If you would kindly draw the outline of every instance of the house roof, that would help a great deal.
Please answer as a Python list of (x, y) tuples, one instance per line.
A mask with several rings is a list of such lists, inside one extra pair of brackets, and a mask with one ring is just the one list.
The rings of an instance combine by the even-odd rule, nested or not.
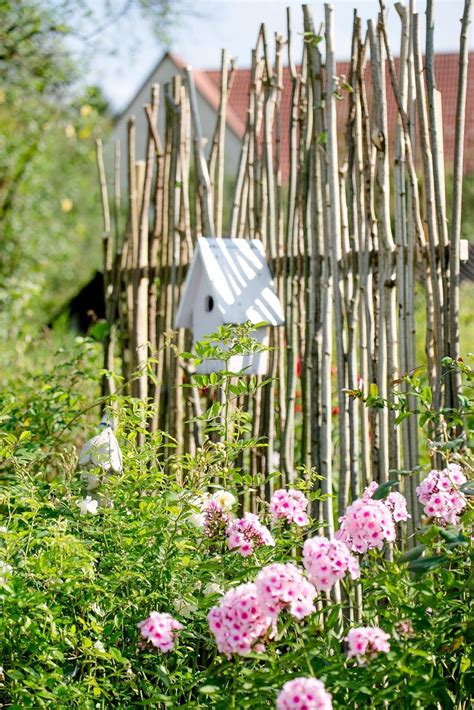
[(238, 324), (249, 321), (253, 324), (265, 322), (275, 326), (284, 324), (283, 310), (277, 295), (266, 259), (263, 245), (260, 240), (253, 240), (232, 238), (212, 238), (202, 237), (198, 239), (192, 262), (185, 280), (183, 292), (176, 317), (174, 327), (192, 327), (192, 315), (201, 278), (204, 275), (215, 306), (221, 314), (224, 323)]
[[(437, 89), (441, 92), (445, 157), (445, 164), (452, 165), (454, 158), (455, 124), (459, 54), (455, 53), (435, 54), (435, 72)], [(283, 86), (281, 110), (281, 163), (283, 178), (287, 177), (289, 169), (289, 146), (290, 136), (289, 131), (291, 111), (291, 75), (288, 67), (283, 67)], [(465, 132), (465, 173), (474, 171), (474, 52), (470, 52), (468, 77)], [(244, 130), (247, 115), (250, 80), (250, 69), (237, 69), (233, 85), (228, 100), (228, 104), (239, 118)], [(397, 107), (395, 98), (391, 89), (390, 79), (387, 68), (386, 82), (387, 86), (387, 110), (389, 135), (394, 136), (397, 118)], [(338, 134), (344, 139), (344, 131), (348, 113), (347, 93), (342, 100), (337, 102), (337, 114)], [(349, 76), (350, 62), (337, 62), (337, 75)], [(220, 71), (211, 70), (204, 72), (218, 88), (220, 80)], [(370, 62), (367, 67), (366, 78), (367, 90), (370, 98)], [(399, 61), (395, 59), (397, 74)]]
[[(453, 163), (454, 155), (456, 102), (457, 92), (459, 55), (455, 53), (435, 54), (435, 72), (437, 88), (441, 93), (444, 137), (445, 161), (448, 167)], [(247, 117), (250, 80), (251, 73), (249, 68), (235, 69), (233, 85), (228, 98), (227, 115), (227, 125), (240, 139), (244, 135)], [(291, 77), (288, 67), (283, 67), (283, 86), (281, 110), (281, 166), (283, 178), (287, 178), (289, 170), (289, 154), (291, 102)], [(469, 52), (469, 59), (465, 131), (465, 173), (474, 171), (474, 71), (472, 67), (474, 63), (474, 52)], [(216, 112), (219, 105), (220, 70), (202, 70), (192, 69), (197, 91)], [(173, 53), (167, 51), (135, 96), (121, 115), (128, 113), (130, 107), (145, 85), (150, 83), (155, 73), (166, 58), (174, 63), (180, 73), (187, 65), (186, 61)], [(387, 68), (387, 106), (389, 134), (393, 136), (397, 118), (397, 105), (390, 86), (390, 80)], [(346, 95), (337, 105), (338, 134), (344, 139), (344, 129), (348, 113), (348, 100)], [(337, 62), (337, 73), (339, 75), (349, 75), (349, 62)], [(367, 90), (370, 96), (370, 62), (366, 72)], [(398, 60), (395, 59), (396, 67), (398, 72)]]

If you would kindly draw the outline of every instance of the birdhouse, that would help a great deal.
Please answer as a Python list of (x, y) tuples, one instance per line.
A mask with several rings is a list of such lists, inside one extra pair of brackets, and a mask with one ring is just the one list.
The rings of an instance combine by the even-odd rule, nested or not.
[[(269, 326), (281, 326), (284, 322), (283, 310), (275, 289), (261, 241), (236, 238), (198, 238), (194, 256), (185, 280), (182, 297), (174, 323), (175, 328), (192, 328), (194, 343), (216, 332), (220, 326), (231, 324), (243, 324), (249, 321), (253, 324), (266, 323), (253, 331), (251, 336), (265, 346), (269, 344)], [(268, 350), (247, 355), (234, 355), (229, 362), (229, 369), (235, 372), (242, 370), (249, 374), (268, 374)], [(208, 374), (223, 369), (222, 361), (207, 359), (196, 368), (199, 373)]]

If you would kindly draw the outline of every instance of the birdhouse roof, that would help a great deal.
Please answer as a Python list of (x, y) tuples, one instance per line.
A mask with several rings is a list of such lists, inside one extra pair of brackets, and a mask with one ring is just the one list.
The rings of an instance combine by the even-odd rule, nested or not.
[(175, 320), (174, 327), (192, 327), (192, 314), (202, 276), (207, 282), (208, 293), (202, 296), (212, 296), (215, 306), (222, 317), (223, 323), (240, 324), (249, 321), (254, 324), (264, 322), (275, 326), (284, 324), (283, 309), (276, 292), (265, 255), (263, 244), (260, 240), (252, 240), (237, 238), (214, 238), (200, 237), (197, 241), (192, 262), (186, 277), (182, 297)]

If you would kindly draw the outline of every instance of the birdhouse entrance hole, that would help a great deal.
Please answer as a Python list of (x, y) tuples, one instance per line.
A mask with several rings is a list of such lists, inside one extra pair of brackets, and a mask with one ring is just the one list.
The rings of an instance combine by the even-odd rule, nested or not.
[(213, 310), (214, 304), (214, 300), (212, 296), (207, 296), (205, 300), (205, 309), (207, 312), (211, 312)]

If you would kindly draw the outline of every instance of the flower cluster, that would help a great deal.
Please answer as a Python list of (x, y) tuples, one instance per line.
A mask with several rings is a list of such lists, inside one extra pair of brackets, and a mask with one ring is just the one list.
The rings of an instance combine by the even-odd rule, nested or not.
[[(381, 502), (390, 510), (394, 522), (406, 521), (410, 516), (407, 510), (407, 502), (404, 496), (398, 492), (390, 492)], [(364, 491), (362, 498), (365, 500), (371, 498), (380, 485), (376, 482), (372, 482)]]
[(396, 623), (395, 626), (396, 629), (401, 638), (406, 639), (414, 637), (416, 633), (412, 623), (409, 619), (405, 619)]
[(390, 652), (390, 647), (389, 640), (390, 636), (378, 627), (357, 627), (350, 630), (346, 638), (349, 647), (348, 658), (356, 656), (359, 663), (362, 663), (372, 658), (380, 652)]
[(208, 624), (215, 637), (219, 651), (225, 653), (229, 659), (233, 653), (240, 655), (246, 655), (252, 651), (260, 652), (264, 650), (263, 638), (270, 627), (271, 619), (263, 610), (259, 603), (257, 595), (257, 586), (253, 583), (247, 583), (238, 586), (227, 592), (218, 605), (213, 607), (208, 614)]
[(203, 526), (206, 537), (213, 538), (219, 537), (224, 534), (231, 521), (232, 517), (230, 513), (225, 509), (221, 507), (215, 499), (212, 498), (206, 502), (203, 512)]
[(285, 683), (277, 698), (276, 706), (277, 710), (332, 710), (332, 705), (331, 694), (326, 691), (323, 682), (315, 678), (307, 678), (303, 677), (294, 679)]
[(230, 658), (232, 654), (245, 655), (252, 651), (260, 652), (264, 650), (264, 639), (271, 627), (274, 632), (278, 614), (286, 608), (294, 618), (301, 619), (316, 610), (313, 603), (317, 590), (292, 563), (282, 564), (276, 563), (263, 568), (257, 576), (255, 583), (247, 583), (230, 590), (208, 614), (209, 627), (214, 635), (219, 649)]
[(379, 486), (374, 481), (365, 489), (362, 498), (358, 499), (348, 507), (345, 514), (339, 518), (340, 527), (336, 534), (336, 538), (342, 541), (353, 551), (360, 553), (364, 553), (369, 549), (377, 548), (381, 549), (385, 541), (391, 542), (396, 539), (395, 523), (410, 517), (407, 511), (405, 498), (399, 493), (395, 492), (391, 493), (383, 500), (374, 500), (372, 496)]
[(190, 516), (190, 522), (199, 528), (202, 528), (208, 537), (214, 538), (224, 534), (232, 519), (231, 511), (236, 502), (235, 496), (229, 492), (224, 490), (218, 490), (210, 496), (206, 493), (200, 497), (195, 499), (193, 503), (200, 511)]
[(394, 522), (406, 521), (410, 517), (411, 517), (407, 510), (407, 502), (404, 496), (398, 492), (391, 492), (383, 501), (382, 501), (391, 512)]
[(256, 585), (258, 598), (262, 606), (275, 623), (280, 611), (287, 609), (292, 616), (300, 620), (316, 610), (313, 601), (316, 595), (316, 589), (303, 575), (297, 567), (291, 563), (274, 563), (263, 568), (256, 577)]
[(348, 572), (353, 580), (360, 576), (359, 564), (357, 558), (351, 554), (346, 545), (341, 541), (336, 539), (330, 540), (320, 535), (305, 541), (303, 548), (303, 564), (311, 581), (318, 591), (329, 591), (337, 581), (341, 580)]
[(226, 490), (221, 489), (214, 492), (211, 497), (211, 500), (213, 500), (224, 510), (229, 511), (233, 508), (237, 501), (234, 495)]
[(393, 541), (396, 537), (394, 521), (388, 508), (379, 500), (360, 498), (348, 507), (345, 515), (339, 518), (340, 527), (336, 534), (336, 538), (343, 541), (351, 550), (360, 553), (364, 553), (369, 549), (382, 548), (385, 541)]
[(261, 524), (257, 516), (251, 513), (245, 513), (244, 517), (231, 522), (226, 531), (228, 547), (231, 549), (238, 548), (238, 552), (243, 556), (246, 557), (253, 553), (255, 548), (263, 545), (274, 546), (275, 544), (273, 537), (267, 527)]
[(170, 614), (153, 611), (148, 618), (137, 624), (143, 637), (151, 642), (155, 647), (159, 648), (162, 652), (166, 653), (174, 648), (177, 632), (183, 628), (182, 624), (173, 618)]
[(417, 495), (420, 502), (424, 507), (424, 513), (430, 517), (437, 518), (441, 521), (448, 524), (457, 524), (459, 521), (459, 515), (466, 505), (466, 499), (458, 489), (467, 480), (460, 466), (456, 464), (449, 464), (443, 471), (432, 470), (416, 490)]
[(209, 582), (205, 587), (203, 591), (204, 596), (221, 595), (221, 597), (224, 593), (223, 589), (221, 587), (218, 583), (213, 582)]
[(270, 499), (270, 510), (273, 520), (284, 519), (290, 523), (294, 523), (299, 526), (304, 526), (308, 524), (309, 518), (307, 513), (308, 505), (308, 500), (302, 492), (291, 488), (287, 490), (283, 489), (276, 490)]

